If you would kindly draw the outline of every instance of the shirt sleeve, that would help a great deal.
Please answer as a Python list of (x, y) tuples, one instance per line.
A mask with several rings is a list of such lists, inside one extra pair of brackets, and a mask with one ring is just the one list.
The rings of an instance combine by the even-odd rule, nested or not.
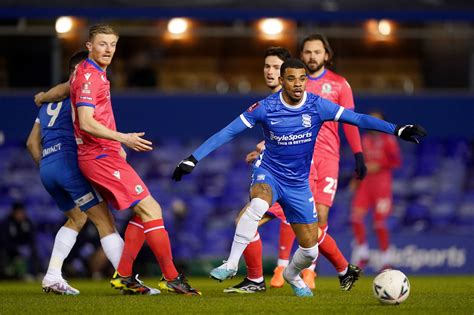
[(77, 73), (74, 83), (71, 88), (75, 90), (75, 100), (76, 107), (85, 106), (95, 107), (100, 86), (100, 81), (99, 74), (94, 72), (89, 72), (87, 73)]
[(382, 132), (389, 134), (394, 134), (395, 129), (396, 125), (374, 117), (370, 116), (371, 115), (360, 114), (348, 109), (344, 110), (341, 106), (342, 111), (338, 114), (336, 116), (334, 120), (353, 125), (366, 129), (370, 130), (374, 130)]
[(342, 83), (341, 89), (339, 97), (339, 102), (338, 104), (348, 109), (354, 110), (355, 107), (354, 102), (352, 90), (349, 84), (345, 79)]
[(393, 169), (401, 166), (401, 156), (400, 149), (398, 143), (396, 139), (391, 137), (389, 139), (388, 136), (385, 140), (385, 150), (387, 158), (387, 168)]
[(358, 127), (351, 125), (347, 124), (343, 124), (343, 127), (344, 133), (353, 153), (355, 154), (361, 152), (362, 152), (362, 147), (361, 143), (359, 130)]
[(320, 97), (317, 102), (317, 110), (320, 116), (323, 121), (337, 121), (341, 115), (344, 110), (344, 107), (337, 105), (326, 99)]
[(238, 117), (242, 120), (242, 121), (248, 128), (252, 128), (258, 123), (263, 121), (266, 115), (266, 110), (265, 112), (264, 106), (257, 102), (252, 105), (243, 113)]
[(36, 124), (40, 124), (40, 120), (39, 115), (37, 118), (36, 116), (35, 122)]
[(229, 141), (235, 137), (236, 135), (250, 127), (246, 124), (242, 118), (242, 114), (240, 117), (235, 118), (232, 122), (218, 132), (212, 136), (196, 149), (192, 154), (198, 161), (206, 156), (216, 149)]

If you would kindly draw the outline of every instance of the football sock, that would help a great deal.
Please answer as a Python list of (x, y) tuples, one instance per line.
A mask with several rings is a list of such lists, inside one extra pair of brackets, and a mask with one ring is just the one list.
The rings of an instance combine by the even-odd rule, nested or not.
[(251, 201), (249, 206), (241, 217), (237, 225), (229, 257), (227, 261), (228, 266), (233, 269), (237, 269), (240, 258), (242, 256), (243, 252), (247, 246), (254, 237), (258, 228), (258, 223), (269, 208), (268, 203), (262, 199), (258, 198), (253, 198)]
[(124, 242), (120, 235), (116, 232), (102, 238), (100, 241), (105, 254), (108, 259), (112, 264), (115, 270), (117, 270), (122, 254), (124, 246)]
[(155, 256), (160, 266), (160, 268), (165, 279), (169, 281), (175, 279), (179, 275), (175, 267), (173, 262), (172, 257), (171, 247), (169, 239), (168, 234), (164, 226), (163, 219), (151, 220), (153, 221), (144, 222), (144, 232), (147, 242)]
[(288, 261), (290, 257), (291, 252), (295, 238), (295, 235), (292, 229), (290, 224), (286, 224), (285, 222), (280, 222), (279, 248), (279, 259)]
[(353, 221), (352, 223), (352, 227), (355, 239), (357, 243), (358, 244), (362, 244), (366, 243), (366, 233), (365, 226), (363, 221)]
[(287, 259), (278, 259), (277, 264), (277, 266), (280, 266), (287, 267), (289, 263), (289, 260)]
[(320, 227), (323, 232), (318, 241), (319, 243), (319, 249), (322, 255), (327, 259), (328, 259), (338, 272), (342, 272), (349, 264), (339, 249), (335, 241), (327, 232), (327, 225), (321, 226)]
[(62, 278), (61, 270), (63, 263), (65, 259), (69, 254), (77, 239), (78, 232), (72, 229), (63, 226), (59, 230), (56, 235), (50, 260), (46, 276), (44, 277), (58, 278)]
[(132, 275), (133, 271), (133, 265), (136, 258), (139, 252), (142, 247), (145, 240), (145, 236), (144, 232), (143, 223), (140, 217), (134, 216), (129, 222), (126, 229), (125, 234), (125, 241), (123, 250), (119, 265), (117, 269), (119, 275), (126, 277)]
[(285, 270), (285, 278), (288, 277), (287, 279), (294, 285), (300, 288), (306, 287), (306, 284), (304, 283), (299, 275), (302, 270), (309, 267), (312, 263), (318, 256), (319, 251), (318, 248), (318, 243), (316, 245), (310, 248), (304, 248), (300, 246), (298, 248), (295, 252), (292, 259), (288, 265)]
[(261, 282), (262, 280), (258, 281), (256, 280), (263, 279), (262, 252), (262, 243), (258, 231), (254, 238), (248, 245), (245, 249), (243, 253), (244, 257), (247, 267), (247, 279), (257, 282)]

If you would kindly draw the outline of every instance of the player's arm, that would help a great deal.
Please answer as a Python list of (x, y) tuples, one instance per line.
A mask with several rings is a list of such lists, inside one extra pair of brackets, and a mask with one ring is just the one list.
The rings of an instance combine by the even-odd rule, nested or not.
[[(347, 124), (343, 124), (344, 133), (354, 155), (355, 161), (355, 171), (357, 179), (362, 179), (366, 176), (367, 172), (367, 168), (365, 164), (361, 142), (359, 130), (356, 126), (351, 125)], [(345, 79), (341, 86), (341, 91), (340, 91), (338, 104), (348, 109), (352, 110), (355, 108), (352, 90), (348, 82)]]
[(55, 102), (64, 100), (65, 98), (69, 96), (70, 90), (70, 86), (69, 82), (65, 82), (55, 86), (46, 92), (41, 92), (36, 94), (34, 98), (34, 101), (37, 106), (40, 107), (42, 103), (49, 102)]
[(187, 158), (181, 161), (176, 168), (171, 178), (176, 181), (180, 181), (183, 175), (190, 174), (196, 166), (197, 162), (222, 145), (233, 139), (236, 135), (245, 130), (254, 126), (257, 122), (261, 120), (261, 117), (265, 115), (265, 110), (256, 103), (249, 108), (246, 112), (242, 114), (217, 133), (212, 136), (199, 147)]
[(27, 149), (33, 159), (38, 166), (42, 156), (41, 128), (39, 121), (35, 121), (35, 122), (31, 130), (28, 138), (26, 143)]
[(401, 158), (400, 148), (397, 141), (395, 139), (391, 138), (389, 139), (385, 139), (387, 140), (385, 144), (385, 150), (387, 158), (388, 163), (387, 167), (391, 169), (393, 169), (397, 168), (401, 166), (402, 159)]
[(427, 135), (426, 129), (419, 125), (397, 125), (368, 115), (357, 113), (335, 104), (320, 97), (320, 100), (318, 104), (320, 116), (323, 121), (338, 121), (357, 126), (361, 128), (383, 132), (388, 134), (392, 134), (410, 142), (419, 143), (423, 137)]
[(94, 111), (95, 111), (93, 106), (82, 106), (79, 104), (77, 108), (80, 129), (90, 134), (95, 137), (100, 138), (117, 141), (136, 151), (148, 151), (152, 150), (152, 143), (146, 139), (140, 138), (145, 134), (144, 132), (134, 133), (123, 133), (112, 130), (108, 128), (99, 122), (94, 118)]

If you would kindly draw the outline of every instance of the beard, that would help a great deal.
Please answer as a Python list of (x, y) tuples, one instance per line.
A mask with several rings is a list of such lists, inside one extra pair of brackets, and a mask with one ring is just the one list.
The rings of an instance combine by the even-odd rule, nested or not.
[(318, 71), (324, 66), (324, 61), (323, 63), (319, 63), (310, 65), (309, 63), (307, 64), (306, 65), (308, 69), (311, 72), (309, 73), (314, 73)]

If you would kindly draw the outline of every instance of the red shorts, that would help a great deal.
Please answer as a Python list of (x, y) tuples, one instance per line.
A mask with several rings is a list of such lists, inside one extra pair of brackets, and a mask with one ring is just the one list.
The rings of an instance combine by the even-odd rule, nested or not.
[(309, 180), (312, 193), (316, 204), (323, 204), (330, 207), (332, 206), (333, 202), (337, 189), (339, 166), (339, 162), (337, 159), (323, 158), (319, 158), (316, 160), (314, 160), (310, 170), (310, 175)]
[(282, 208), (278, 202), (277, 202), (274, 204), (268, 209), (266, 214), (273, 216), (285, 223), (287, 223), (286, 218), (285, 216)]
[(83, 174), (99, 192), (115, 209), (122, 210), (135, 206), (138, 202), (150, 195), (148, 189), (141, 179), (131, 166), (121, 157), (117, 155), (107, 155), (101, 158), (90, 160), (79, 160), (79, 166)]
[(352, 209), (356, 208), (363, 209), (367, 212), (370, 207), (374, 209), (376, 215), (385, 217), (385, 216), (389, 215), (392, 209), (392, 189), (390, 181), (371, 181), (369, 177), (367, 177), (361, 181), (355, 193), (352, 204)]

